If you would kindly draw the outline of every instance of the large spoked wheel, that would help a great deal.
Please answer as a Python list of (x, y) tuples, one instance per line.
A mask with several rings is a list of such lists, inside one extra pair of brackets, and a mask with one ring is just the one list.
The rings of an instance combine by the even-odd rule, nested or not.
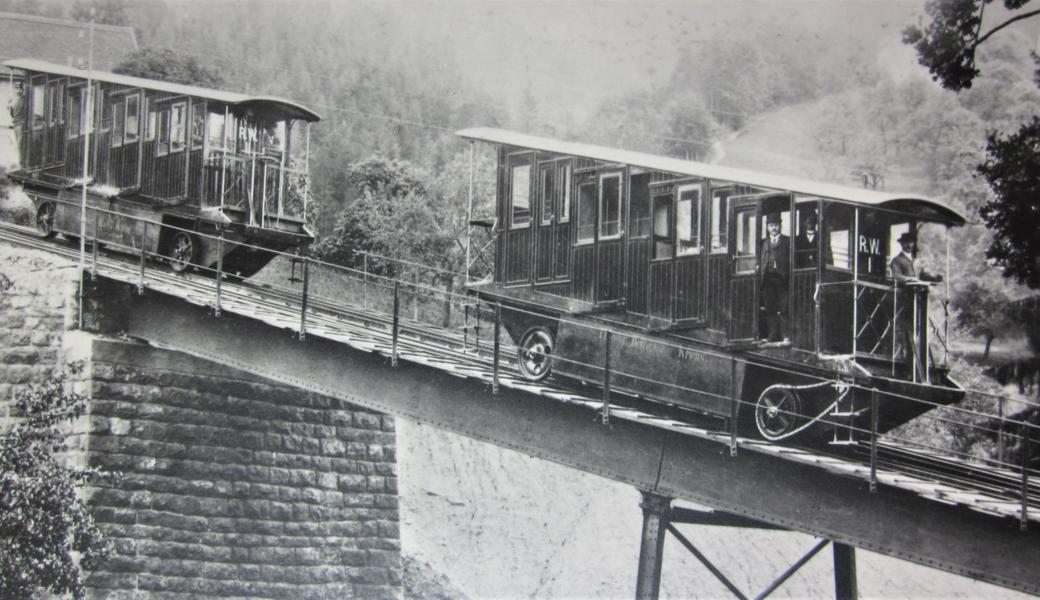
[(802, 421), (802, 403), (797, 393), (787, 388), (776, 386), (771, 386), (762, 392), (755, 407), (755, 419), (758, 430), (762, 437), (771, 441), (779, 440), (793, 433), (800, 425)]
[(35, 226), (38, 236), (42, 238), (49, 238), (55, 235), (54, 227), (55, 211), (55, 205), (51, 202), (44, 202), (37, 207), (35, 221)]
[(174, 272), (180, 273), (186, 271), (195, 261), (197, 253), (197, 245), (193, 236), (187, 232), (183, 231), (175, 231), (171, 237), (168, 246), (168, 254), (170, 266)]
[(552, 357), (555, 346), (554, 336), (549, 330), (543, 327), (535, 327), (526, 331), (522, 337), (518, 349), (517, 364), (524, 377), (531, 381), (540, 381), (545, 379), (551, 372)]

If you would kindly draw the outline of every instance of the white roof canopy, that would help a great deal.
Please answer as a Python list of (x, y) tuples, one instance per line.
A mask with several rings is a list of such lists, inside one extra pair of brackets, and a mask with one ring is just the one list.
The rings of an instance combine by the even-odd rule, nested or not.
[(658, 171), (712, 180), (732, 182), (767, 189), (881, 207), (914, 215), (922, 219), (954, 225), (963, 225), (967, 220), (957, 210), (940, 201), (915, 194), (900, 194), (825, 183), (785, 176), (776, 175), (600, 146), (541, 137), (495, 128), (467, 128), (455, 133), (461, 137), (475, 140), (646, 168)]

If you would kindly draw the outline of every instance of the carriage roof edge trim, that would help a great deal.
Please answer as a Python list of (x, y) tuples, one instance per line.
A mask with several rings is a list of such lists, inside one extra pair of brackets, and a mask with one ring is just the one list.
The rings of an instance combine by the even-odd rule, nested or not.
[(459, 130), (455, 134), (462, 138), (606, 161), (714, 180), (721, 180), (860, 204), (883, 207), (902, 212), (914, 212), (925, 219), (953, 226), (965, 225), (967, 219), (954, 208), (938, 200), (914, 194), (899, 194), (819, 182), (792, 177), (697, 162), (638, 152), (537, 136), (502, 129), (478, 127)]
[[(303, 105), (287, 99), (271, 96), (256, 96), (202, 87), (167, 82), (95, 70), (90, 73), (91, 78), (98, 81), (131, 87), (137, 87), (212, 100), (245, 107), (251, 104), (262, 104), (275, 105), (286, 113), (287, 117), (313, 122), (319, 121), (321, 117), (316, 113)], [(3, 64), (9, 68), (86, 79), (87, 70), (35, 59), (21, 58), (5, 60)]]

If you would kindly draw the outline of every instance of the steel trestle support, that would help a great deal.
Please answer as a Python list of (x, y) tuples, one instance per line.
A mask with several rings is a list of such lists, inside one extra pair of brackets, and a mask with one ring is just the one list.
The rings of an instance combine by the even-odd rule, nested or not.
[[(642, 491), (643, 523), (636, 591), (636, 600), (656, 600), (659, 596), (665, 531), (669, 532), (690, 552), (739, 600), (749, 600), (747, 596), (683, 534), (676, 528), (675, 524), (691, 524), (775, 530), (784, 528), (720, 511), (697, 510), (670, 506), (673, 499), (650, 492)], [(834, 542), (833, 547), (835, 594), (836, 600), (855, 600), (857, 596), (855, 550), (850, 545)], [(769, 596), (829, 544), (830, 540), (823, 539), (818, 541), (810, 550), (771, 582), (763, 591), (753, 597), (760, 600)]]

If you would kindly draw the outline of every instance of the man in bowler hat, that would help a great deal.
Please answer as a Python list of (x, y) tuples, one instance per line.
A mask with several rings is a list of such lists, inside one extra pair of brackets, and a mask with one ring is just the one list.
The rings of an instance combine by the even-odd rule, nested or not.
[(889, 267), (891, 277), (898, 282), (903, 282), (916, 279), (917, 277), (913, 256), (915, 252), (916, 245), (916, 241), (913, 235), (909, 232), (905, 232), (897, 239), (902, 251), (890, 261)]
[(790, 239), (780, 233), (780, 214), (771, 212), (767, 217), (766, 228), (767, 234), (761, 243), (758, 266), (759, 273), (760, 299), (764, 327), (760, 327), (769, 342), (779, 342), (784, 340), (783, 319), (787, 309), (787, 293), (790, 262)]

